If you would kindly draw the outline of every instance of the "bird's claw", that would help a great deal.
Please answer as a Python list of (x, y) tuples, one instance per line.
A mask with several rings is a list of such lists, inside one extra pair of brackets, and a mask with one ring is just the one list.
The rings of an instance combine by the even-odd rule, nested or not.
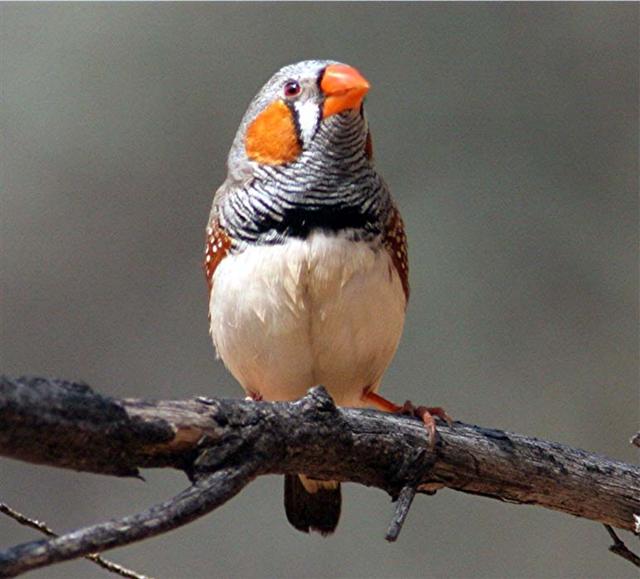
[(439, 418), (444, 421), (451, 427), (453, 420), (442, 407), (415, 406), (411, 401), (407, 400), (399, 409), (397, 412), (404, 415), (414, 416), (421, 419), (428, 433), (431, 447), (434, 448), (437, 440), (437, 435), (435, 417)]

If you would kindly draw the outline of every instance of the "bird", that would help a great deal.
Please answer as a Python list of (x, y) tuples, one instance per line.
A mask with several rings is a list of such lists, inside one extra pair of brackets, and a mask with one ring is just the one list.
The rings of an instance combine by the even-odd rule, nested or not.
[[(334, 60), (308, 60), (282, 67), (266, 83), (250, 103), (236, 133), (227, 160), (227, 177), (215, 193), (206, 231), (204, 270), (208, 284), (210, 331), (217, 354), (252, 400), (291, 401), (303, 397), (312, 386), (323, 384), (338, 406), (375, 408), (395, 412), (408, 410), (377, 394), (384, 373), (393, 358), (401, 337), (410, 290), (407, 239), (399, 208), (373, 162), (372, 141), (363, 103), (371, 85), (355, 67)], [(290, 523), (299, 531), (330, 535), (338, 524), (341, 506), (340, 483), (285, 474), (285, 512)], [(436, 416), (449, 419), (441, 408), (410, 408), (422, 418), (434, 441)]]

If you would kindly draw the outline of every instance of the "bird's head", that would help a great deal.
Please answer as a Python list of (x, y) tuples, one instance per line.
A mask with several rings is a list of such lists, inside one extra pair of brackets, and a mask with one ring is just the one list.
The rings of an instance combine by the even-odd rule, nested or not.
[(284, 165), (297, 161), (304, 152), (312, 149), (320, 132), (338, 132), (351, 120), (360, 123), (359, 129), (364, 132), (363, 141), (368, 143), (366, 124), (363, 117), (363, 100), (369, 89), (369, 83), (354, 67), (334, 61), (310, 60), (283, 67), (271, 77), (251, 102), (244, 116), (229, 155), (229, 168), (232, 178), (242, 179), (252, 173), (254, 167), (264, 165)]

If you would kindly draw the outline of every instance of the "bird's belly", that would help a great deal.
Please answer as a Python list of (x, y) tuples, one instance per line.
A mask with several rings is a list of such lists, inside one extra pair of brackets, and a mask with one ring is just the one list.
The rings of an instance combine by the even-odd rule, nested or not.
[(236, 378), (249, 393), (261, 395), (265, 400), (292, 400), (303, 396), (310, 387), (319, 384), (325, 385), (339, 405), (360, 406), (363, 387), (377, 386), (396, 349), (404, 322), (405, 298), (401, 282), (386, 251), (364, 242), (354, 242), (338, 235), (315, 233), (305, 240), (293, 239), (281, 245), (251, 247), (239, 254), (226, 256), (214, 274), (210, 306), (212, 336), (219, 355)]

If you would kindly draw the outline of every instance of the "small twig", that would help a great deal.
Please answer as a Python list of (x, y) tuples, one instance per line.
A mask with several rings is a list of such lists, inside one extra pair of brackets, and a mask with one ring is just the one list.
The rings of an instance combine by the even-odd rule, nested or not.
[(405, 486), (401, 490), (397, 500), (393, 517), (385, 538), (388, 542), (395, 542), (397, 539), (405, 521), (412, 503), (417, 491), (416, 486)]
[(605, 524), (604, 526), (614, 543), (614, 544), (609, 547), (609, 551), (626, 559), (636, 566), (640, 568), (640, 557), (628, 549), (623, 541), (618, 536), (614, 530), (610, 525)]
[[(60, 536), (44, 523), (26, 516), (8, 506), (6, 503), (0, 502), (0, 512), (8, 516), (20, 524), (36, 530), (50, 537), (57, 537)], [(131, 579), (153, 579), (150, 577), (136, 572), (104, 558), (97, 554), (89, 554), (84, 557), (108, 571)]]
[(0, 577), (13, 577), (22, 573), (56, 563), (100, 552), (157, 535), (179, 527), (210, 512), (234, 496), (256, 476), (256, 468), (254, 464), (224, 468), (210, 475), (199, 477), (194, 484), (171, 499), (156, 505), (143, 512), (89, 527), (55, 538), (21, 544), (0, 553)]
[(50, 529), (46, 524), (34, 519), (28, 517), (9, 507), (6, 503), (0, 502), (0, 512), (10, 517), (20, 524), (37, 530), (48, 536), (54, 537), (58, 535)]

